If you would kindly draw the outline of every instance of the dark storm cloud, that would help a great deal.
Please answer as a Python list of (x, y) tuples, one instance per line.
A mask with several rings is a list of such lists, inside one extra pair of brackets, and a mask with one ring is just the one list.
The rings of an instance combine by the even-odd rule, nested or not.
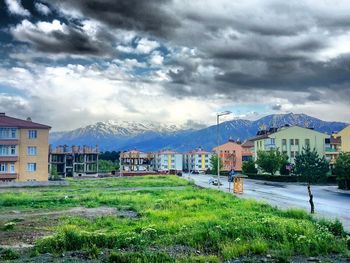
[[(253, 76), (250, 74), (232, 71), (233, 72), (226, 72), (225, 74), (216, 76), (216, 80), (223, 82), (229, 83), (251, 89), (258, 88), (269, 90), (270, 89), (277, 89), (299, 91), (307, 90), (310, 87), (329, 87), (335, 84), (339, 85), (350, 82), (350, 55), (342, 56), (327, 62), (298, 62), (290, 63), (289, 66), (281, 63), (270, 64), (267, 73), (260, 76)], [(286, 66), (290, 70), (285, 70)]]
[(98, 56), (103, 56), (111, 53), (111, 47), (109, 43), (110, 37), (108, 33), (101, 32), (97, 34), (98, 38), (97, 39), (93, 39), (85, 32), (80, 28), (75, 26), (65, 26), (64, 31), (55, 29), (49, 32), (45, 32), (37, 26), (27, 21), (13, 29), (12, 28), (12, 33), (18, 41), (30, 43), (37, 51), (48, 53), (59, 54), (91, 55)]
[(180, 19), (173, 14), (167, 7), (171, 0), (101, 0), (67, 0), (59, 1), (49, 1), (47, 2), (60, 8), (77, 10), (82, 13), (84, 17), (95, 19), (104, 23), (113, 28), (148, 32), (157, 36), (167, 37), (174, 29), (180, 25)]

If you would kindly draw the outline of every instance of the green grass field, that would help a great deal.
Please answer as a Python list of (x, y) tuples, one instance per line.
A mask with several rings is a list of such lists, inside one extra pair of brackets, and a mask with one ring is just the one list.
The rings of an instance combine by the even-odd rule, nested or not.
[[(349, 240), (339, 222), (316, 221), (305, 212), (300, 210), (281, 211), (268, 205), (249, 200), (239, 199), (230, 194), (207, 189), (199, 189), (186, 181), (174, 176), (148, 176), (141, 177), (69, 180), (70, 186), (60, 187), (5, 189), (0, 190), (0, 245), (7, 245), (0, 252), (0, 259), (26, 259), (38, 262), (48, 255), (57, 260), (68, 255), (78, 261), (113, 262), (222, 262), (238, 258), (258, 259), (267, 255), (276, 261), (282, 261), (294, 256), (302, 257), (339, 254), (342, 259), (348, 257), (347, 243)], [(34, 246), (26, 249), (17, 249), (18, 244)]]

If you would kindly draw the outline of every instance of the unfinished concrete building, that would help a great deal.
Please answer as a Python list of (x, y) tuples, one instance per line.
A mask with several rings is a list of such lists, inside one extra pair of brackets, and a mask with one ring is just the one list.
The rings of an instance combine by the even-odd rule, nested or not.
[(153, 169), (154, 154), (152, 153), (147, 153), (135, 150), (131, 150), (131, 151), (122, 152), (120, 155), (120, 170), (123, 171), (129, 171), (127, 172), (136, 171), (152, 171)]
[(49, 154), (49, 168), (51, 172), (56, 170), (58, 175), (62, 177), (94, 176), (98, 177), (98, 161), (99, 151), (98, 147), (83, 146), (83, 147), (73, 145), (72, 147), (65, 145), (61, 145), (53, 149), (50, 145)]

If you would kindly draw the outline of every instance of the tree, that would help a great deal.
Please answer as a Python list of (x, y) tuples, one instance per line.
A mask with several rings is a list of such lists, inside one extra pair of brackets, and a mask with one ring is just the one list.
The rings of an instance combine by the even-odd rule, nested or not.
[(336, 174), (338, 183), (338, 188), (346, 190), (350, 190), (350, 153), (348, 152), (346, 153), (342, 153), (338, 156), (334, 169), (334, 173)]
[(53, 164), (51, 167), (50, 172), (50, 180), (57, 181), (55, 180), (60, 180), (61, 178), (58, 174), (57, 167), (58, 166)]
[(314, 213), (315, 210), (313, 200), (313, 195), (311, 189), (311, 183), (315, 181), (319, 178), (326, 176), (326, 175), (329, 170), (329, 165), (323, 156), (322, 159), (314, 148), (311, 152), (310, 147), (303, 148), (302, 153), (295, 158), (295, 168), (294, 170), (296, 174), (306, 177), (307, 181), (307, 188), (309, 196), (309, 200), (311, 213)]
[(114, 170), (118, 170), (119, 169), (119, 165), (109, 160), (99, 160), (98, 169), (99, 167), (99, 172), (110, 172)]
[[(214, 174), (214, 175), (218, 173), (218, 156), (216, 155), (212, 155), (212, 156), (210, 160), (211, 165), (212, 169), (212, 174)], [(221, 171), (223, 166), (222, 163), (221, 158), (220, 160), (220, 171)]]
[(268, 151), (259, 151), (258, 154), (256, 164), (265, 172), (269, 173), (273, 175), (279, 170), (282, 165), (282, 164), (286, 162), (287, 158), (286, 156), (282, 154), (277, 150), (272, 149)]
[(103, 160), (112, 161), (114, 163), (119, 163), (119, 160), (120, 152), (113, 151), (109, 152), (111, 151), (104, 151), (106, 152), (101, 152), (99, 156), (99, 160)]
[(242, 165), (242, 173), (245, 174), (257, 174), (257, 170), (255, 166), (255, 162), (252, 160), (247, 160), (249, 161), (244, 161)]

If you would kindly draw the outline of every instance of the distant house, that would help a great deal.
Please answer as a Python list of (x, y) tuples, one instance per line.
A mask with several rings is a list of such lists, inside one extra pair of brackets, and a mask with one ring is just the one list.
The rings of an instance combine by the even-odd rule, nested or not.
[(184, 170), (188, 171), (197, 172), (204, 172), (207, 170), (212, 168), (211, 165), (210, 160), (213, 154), (200, 148), (193, 150), (185, 154), (184, 155), (184, 160), (183, 158), (184, 163), (183, 168), (184, 166)]
[(349, 125), (342, 130), (335, 134), (336, 137), (341, 137), (341, 151), (344, 152), (350, 152), (350, 125)]
[(58, 175), (62, 177), (93, 176), (95, 177), (98, 176), (98, 162), (99, 150), (97, 146), (96, 147), (82, 146), (84, 147), (76, 146), (69, 147), (66, 145), (61, 146), (57, 146), (54, 150), (50, 146), (49, 155), (49, 163), (50, 171), (56, 170)]
[(159, 172), (171, 172), (169, 171), (179, 172), (183, 170), (183, 155), (180, 153), (170, 150), (163, 150), (156, 153), (155, 152), (154, 163), (154, 169), (158, 171)]
[(297, 126), (286, 126), (279, 128), (272, 128), (268, 130), (262, 130), (258, 132), (256, 137), (249, 139), (254, 142), (254, 153), (255, 151), (254, 159), (257, 160), (257, 153), (260, 151), (267, 151), (272, 149), (276, 149), (283, 153), (287, 155), (290, 163), (294, 163), (295, 157), (301, 153), (303, 149), (308, 146), (312, 149), (316, 149), (316, 150), (321, 157), (325, 156), (325, 141), (329, 136), (329, 135), (314, 130), (310, 128), (305, 128)]
[(120, 156), (120, 169), (123, 173), (123, 171), (129, 172), (140, 171), (153, 171), (154, 156), (155, 158), (154, 153), (147, 153), (136, 150), (129, 150), (131, 151), (126, 151), (121, 153)]
[(7, 116), (5, 113), (0, 113), (0, 181), (48, 181), (48, 152), (49, 148), (48, 141), (50, 126), (32, 122), (30, 118), (23, 120)]
[(236, 141), (231, 139), (229, 139), (227, 143), (221, 145), (213, 148), (213, 152), (219, 155), (221, 161), (223, 165), (222, 170), (225, 171), (229, 171), (233, 169), (237, 171), (242, 171), (242, 165), (243, 161), (246, 161), (252, 159), (253, 154), (252, 150), (254, 143), (250, 141), (247, 141), (242, 144), (240, 141)]

